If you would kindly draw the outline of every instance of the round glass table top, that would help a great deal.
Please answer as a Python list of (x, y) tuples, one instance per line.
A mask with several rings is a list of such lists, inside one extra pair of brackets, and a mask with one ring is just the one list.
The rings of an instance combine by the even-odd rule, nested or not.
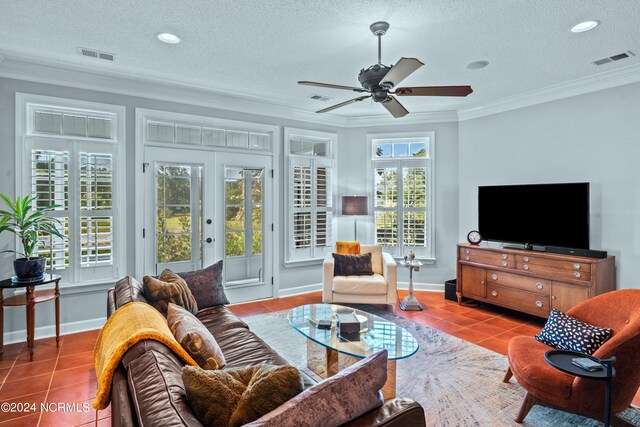
[[(288, 315), (288, 321), (295, 329), (309, 339), (320, 345), (338, 352), (356, 357), (363, 358), (384, 349), (388, 350), (388, 360), (394, 360), (406, 358), (416, 353), (419, 347), (417, 340), (408, 331), (392, 322), (383, 318), (361, 310), (334, 304), (310, 304), (297, 307), (291, 310)], [(335, 318), (337, 313), (352, 313), (360, 322), (360, 333), (355, 336), (350, 335), (348, 339), (339, 335), (337, 331)], [(321, 320), (331, 320), (331, 329), (321, 329), (315, 325)]]

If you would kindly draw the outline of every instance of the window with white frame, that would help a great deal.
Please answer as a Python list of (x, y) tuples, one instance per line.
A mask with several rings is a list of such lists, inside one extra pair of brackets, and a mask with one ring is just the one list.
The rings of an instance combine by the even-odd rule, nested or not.
[(333, 234), (334, 181), (335, 171), (332, 154), (336, 139), (336, 134), (285, 128), (285, 146), (287, 154), (287, 178), (286, 182), (287, 202), (287, 215), (286, 262), (298, 262), (322, 259), (332, 251), (334, 241)]
[(401, 137), (370, 137), (372, 153), (372, 168), (374, 241), (395, 257), (402, 257), (412, 251), (420, 258), (433, 258), (433, 134), (429, 133), (421, 136)]
[(124, 223), (120, 210), (124, 208), (124, 195), (121, 191), (124, 185), (123, 174), (119, 173), (120, 155), (125, 150), (118, 147), (124, 142), (124, 108), (108, 105), (30, 95), (18, 94), (19, 119), (16, 131), (17, 164), (22, 166), (23, 173), (18, 177), (17, 194), (31, 194), (37, 197), (35, 209), (53, 205), (57, 206), (49, 214), (59, 220), (58, 229), (68, 240), (43, 235), (36, 250), (37, 255), (47, 259), (46, 270), (63, 276), (65, 282), (78, 284), (109, 281), (118, 278), (118, 268), (124, 260), (122, 236)]

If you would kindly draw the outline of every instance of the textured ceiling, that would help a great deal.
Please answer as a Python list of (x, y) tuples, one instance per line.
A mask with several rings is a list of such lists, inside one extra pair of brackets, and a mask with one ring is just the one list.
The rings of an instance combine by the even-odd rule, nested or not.
[[(18, 1), (0, 0), (0, 54), (10, 57), (35, 58), (89, 70), (182, 83), (238, 95), (270, 99), (273, 103), (312, 111), (352, 98), (351, 92), (298, 86), (297, 80), (312, 80), (345, 85), (358, 85), (357, 73), (377, 61), (377, 43), (368, 28), (373, 21), (386, 20), (392, 26), (383, 40), (382, 62), (391, 65), (401, 57), (415, 57), (427, 64), (403, 82), (403, 86), (471, 84), (475, 92), (467, 98), (401, 98), (409, 112), (422, 112), (461, 109), (638, 63), (640, 56), (598, 67), (591, 61), (629, 50), (640, 55), (640, 0), (420, 0), (350, 1), (318, 0), (226, 0), (222, 1), (108, 0), (24, 0)], [(368, 100), (331, 112), (346, 116), (379, 115), (384, 109)], [(76, 53), (79, 46), (115, 53), (118, 57), (114, 63), (81, 57)], [(574, 34), (569, 31), (571, 26), (585, 19), (599, 19), (602, 24), (590, 32)], [(184, 41), (178, 45), (165, 45), (154, 39), (157, 32), (177, 33)], [(482, 70), (466, 70), (463, 65), (476, 60), (487, 60), (491, 64)], [(329, 101), (309, 100), (312, 93), (330, 97)]]

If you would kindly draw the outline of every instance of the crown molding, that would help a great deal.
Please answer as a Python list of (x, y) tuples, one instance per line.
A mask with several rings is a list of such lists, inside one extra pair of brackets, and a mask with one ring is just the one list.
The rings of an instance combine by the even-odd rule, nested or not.
[(562, 99), (633, 83), (640, 82), (640, 63), (629, 66), (549, 86), (538, 90), (534, 90), (471, 107), (458, 110), (458, 121), (463, 121), (513, 110)]
[(378, 125), (395, 125), (450, 121), (457, 121), (457, 115), (455, 111), (415, 113), (400, 119), (395, 119), (388, 115), (364, 116), (347, 116), (332, 114), (320, 114), (275, 103), (272, 99), (256, 96), (233, 95), (220, 91), (173, 81), (168, 82), (154, 77), (125, 76), (118, 73), (56, 63), (9, 54), (3, 58), (0, 54), (0, 77), (57, 85), (68, 87), (126, 95), (239, 112), (271, 117), (309, 122), (345, 128)]

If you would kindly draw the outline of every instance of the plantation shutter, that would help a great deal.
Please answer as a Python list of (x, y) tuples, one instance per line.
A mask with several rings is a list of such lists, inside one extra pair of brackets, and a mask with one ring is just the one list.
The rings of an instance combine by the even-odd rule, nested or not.
[(403, 167), (402, 171), (403, 177), (402, 189), (403, 195), (403, 246), (410, 246), (412, 250), (420, 255), (424, 253), (429, 241), (427, 234), (427, 171), (427, 167)]

